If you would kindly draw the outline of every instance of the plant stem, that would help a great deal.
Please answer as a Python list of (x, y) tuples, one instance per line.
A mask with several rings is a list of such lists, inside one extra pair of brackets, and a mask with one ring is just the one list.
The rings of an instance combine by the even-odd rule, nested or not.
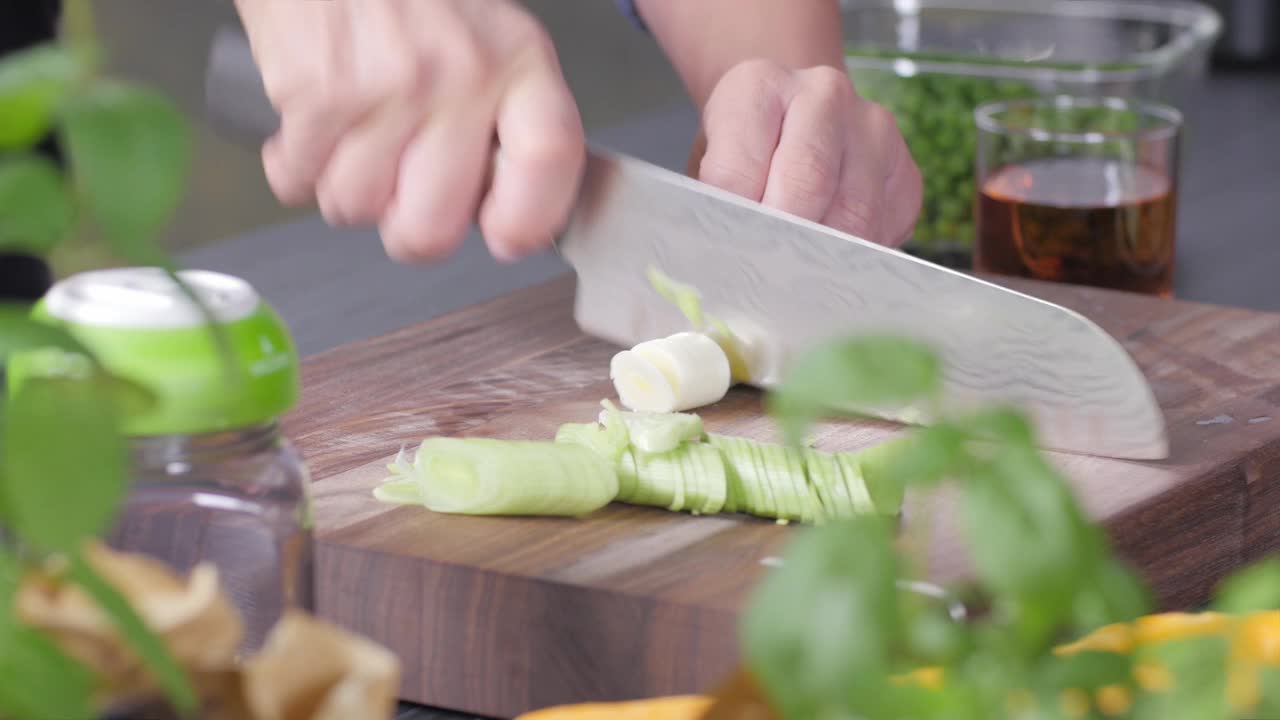
[(64, 0), (63, 9), (64, 17), (65, 39), (74, 51), (82, 55), (83, 65), (86, 80), (95, 74), (99, 52), (92, 0)]

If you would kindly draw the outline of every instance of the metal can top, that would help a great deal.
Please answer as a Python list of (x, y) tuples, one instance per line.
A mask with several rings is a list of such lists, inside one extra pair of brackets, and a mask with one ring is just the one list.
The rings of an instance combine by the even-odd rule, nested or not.
[[(154, 401), (131, 410), (123, 420), (126, 434), (147, 436), (217, 432), (261, 424), (279, 418), (295, 403), (299, 390), (298, 360), (294, 344), (282, 319), (245, 280), (221, 273), (199, 270), (181, 271), (177, 274), (215, 320), (211, 324), (198, 304), (161, 268), (133, 267), (92, 271), (70, 276), (55, 284), (33, 310), (33, 318), (67, 331), (111, 374), (148, 390)], [(6, 368), (10, 390), (16, 392), (24, 382), (40, 378), (65, 377), (82, 367), (74, 353), (48, 347), (11, 355)]]
[[(75, 275), (55, 284), (44, 297), (44, 308), (50, 316), (71, 325), (141, 329), (174, 329), (200, 326), (206, 321), (200, 309), (161, 268), (129, 267), (93, 271)], [(238, 321), (252, 314), (261, 301), (257, 292), (244, 280), (225, 274), (199, 270), (186, 270), (176, 273), (220, 323)]]

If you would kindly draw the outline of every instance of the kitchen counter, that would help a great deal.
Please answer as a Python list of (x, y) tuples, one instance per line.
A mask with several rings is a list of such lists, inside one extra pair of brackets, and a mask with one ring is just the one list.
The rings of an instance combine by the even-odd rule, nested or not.
[[(554, 255), (541, 256), (510, 267), (489, 260), (478, 237), (470, 237), (463, 250), (451, 262), (428, 268), (403, 268), (387, 261), (374, 231), (328, 229), (317, 217), (255, 232), (193, 251), (182, 258), (185, 264), (230, 272), (249, 279), (278, 307), (293, 330), (304, 356), (378, 335), (560, 275), (568, 270)], [(1212, 77), (1194, 114), (1197, 120), (1188, 137), (1180, 199), (1180, 232), (1176, 294), (1182, 299), (1266, 310), (1280, 310), (1280, 293), (1274, 279), (1280, 260), (1273, 207), (1280, 199), (1280, 125), (1280, 71), (1260, 74)], [(676, 169), (683, 168), (685, 147), (697, 123), (690, 109), (678, 106), (594, 136), (594, 142)], [(402, 720), (442, 720), (461, 716), (405, 705)]]

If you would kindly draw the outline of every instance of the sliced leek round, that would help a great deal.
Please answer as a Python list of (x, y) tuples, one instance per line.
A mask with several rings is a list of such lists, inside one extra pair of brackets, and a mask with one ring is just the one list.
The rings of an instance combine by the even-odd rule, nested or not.
[(672, 413), (713, 404), (725, 396), (732, 383), (729, 361), (720, 345), (703, 333), (681, 332), (670, 336), (640, 343), (630, 349), (619, 352), (611, 359), (610, 376), (622, 404), (632, 411), (654, 413)]

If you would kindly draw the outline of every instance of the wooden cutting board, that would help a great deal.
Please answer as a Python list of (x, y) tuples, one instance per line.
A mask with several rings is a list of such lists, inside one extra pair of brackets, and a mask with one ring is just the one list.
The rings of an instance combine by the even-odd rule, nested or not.
[[(285, 424), (313, 470), (317, 526), (317, 600), (319, 613), (391, 647), (404, 661), (404, 699), (498, 718), (557, 703), (642, 697), (704, 690), (731, 670), (737, 659), (736, 616), (750, 592), (797, 529), (742, 517), (695, 517), (652, 509), (613, 505), (589, 519), (468, 518), (376, 503), (369, 494), (398, 448), (438, 434), (550, 440), (559, 423), (592, 419), (602, 398), (612, 395), (606, 368), (615, 348), (581, 335), (571, 319), (573, 278), (565, 277), (388, 335), (331, 351), (305, 361), (303, 401)], [(1168, 419), (1172, 453), (1166, 461), (1141, 463), (1054, 454), (1091, 516), (1105, 525), (1120, 552), (1138, 566), (1166, 606), (1187, 607), (1204, 599), (1222, 573), (1280, 546), (1280, 316), (1059, 285), (997, 280), (1087, 315), (1123, 342), (1147, 375)], [(719, 405), (700, 411), (711, 430), (766, 440), (777, 439), (754, 391), (737, 389)], [(945, 506), (927, 518), (908, 505), (908, 522), (933, 522), (930, 574), (938, 583), (964, 578), (968, 566)], [(824, 449), (857, 449), (899, 432), (890, 424), (824, 423), (818, 441)]]

